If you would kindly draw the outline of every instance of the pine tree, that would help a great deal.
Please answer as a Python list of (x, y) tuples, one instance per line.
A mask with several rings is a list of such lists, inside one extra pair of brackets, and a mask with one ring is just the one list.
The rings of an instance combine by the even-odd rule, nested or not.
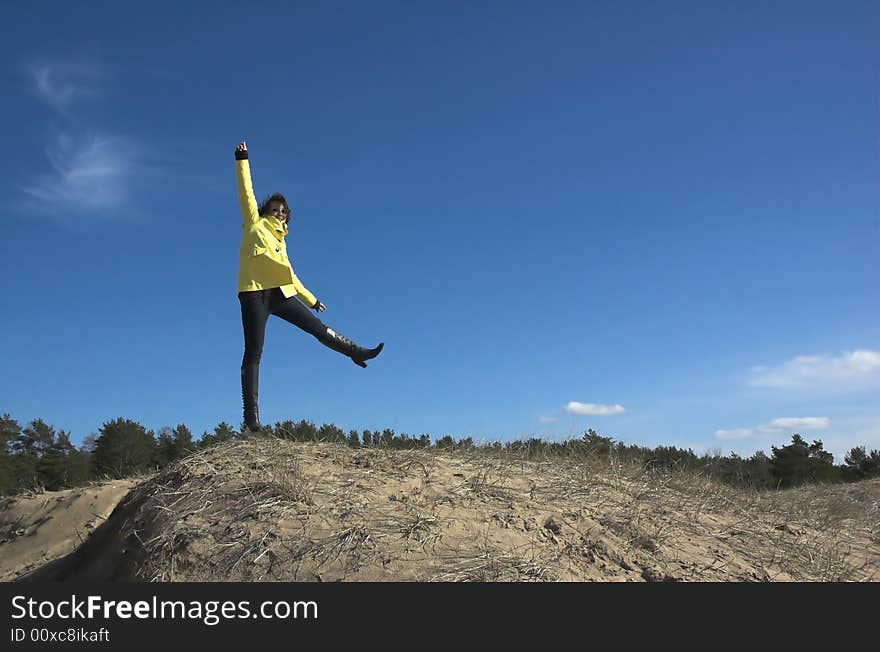
[(874, 450), (867, 454), (865, 446), (860, 446), (852, 449), (845, 457), (845, 468), (849, 475), (856, 479), (862, 479), (878, 475), (880, 475), (880, 451)]
[(37, 473), (41, 483), (47, 490), (57, 490), (77, 486), (84, 483), (88, 478), (88, 468), (86, 459), (82, 459), (82, 454), (70, 443), (70, 433), (62, 430), (57, 435), (54, 442), (40, 458), (37, 467)]
[(832, 454), (824, 450), (822, 440), (816, 440), (809, 446), (799, 434), (793, 434), (792, 443), (780, 448), (772, 447), (773, 455), (769, 463), (771, 473), (779, 487), (793, 487), (809, 482), (816, 482), (834, 479), (835, 473)]
[(199, 439), (196, 444), (199, 449), (203, 449), (207, 448), (211, 446), (215, 443), (213, 434), (206, 431), (204, 431)]
[(194, 448), (192, 434), (188, 427), (184, 424), (179, 424), (172, 430), (173, 438), (173, 448), (174, 452), (173, 459), (175, 460), (180, 459), (190, 453)]
[(34, 419), (27, 427), (20, 431), (19, 435), (12, 443), (13, 451), (17, 454), (32, 455), (38, 458), (51, 447), (54, 442), (55, 434), (54, 428), (40, 419)]
[(237, 438), (238, 432), (233, 429), (232, 426), (224, 421), (222, 421), (214, 428), (214, 442), (221, 443)]
[(391, 429), (384, 429), (380, 437), (380, 443), (383, 447), (388, 448), (393, 448), (394, 441), (395, 437), (395, 432)]
[(18, 488), (14, 461), (10, 452), (11, 442), (17, 438), (21, 432), (21, 427), (16, 420), (12, 419), (11, 415), (7, 413), (0, 416), (0, 495), (8, 495), (14, 493)]
[(346, 439), (343, 431), (333, 424), (324, 424), (317, 430), (317, 440), (323, 442), (345, 442)]
[(295, 425), (293, 437), (294, 441), (302, 442), (315, 441), (317, 437), (317, 430), (313, 422), (303, 419)]
[(38, 418), (31, 421), (28, 426), (20, 430), (17, 436), (11, 442), (13, 471), (18, 489), (31, 489), (44, 486), (38, 468), (42, 457), (51, 447), (55, 441), (55, 432), (53, 427)]
[(70, 452), (67, 457), (65, 470), (67, 479), (67, 486), (72, 487), (81, 486), (87, 483), (91, 477), (91, 455), (82, 447), (79, 449), (75, 449)]
[(155, 458), (155, 439), (152, 431), (147, 431), (143, 425), (128, 419), (118, 418), (103, 425), (96, 440), (93, 455), (93, 463), (96, 474), (100, 476), (106, 475), (115, 478), (121, 478), (149, 470)]
[(156, 456), (155, 463), (161, 468), (166, 466), (174, 460), (174, 439), (172, 431), (169, 427), (164, 427), (160, 429), (156, 444)]

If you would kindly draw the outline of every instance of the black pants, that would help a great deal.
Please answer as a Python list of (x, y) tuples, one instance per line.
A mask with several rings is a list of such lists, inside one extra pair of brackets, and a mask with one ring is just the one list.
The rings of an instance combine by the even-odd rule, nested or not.
[(321, 340), (328, 328), (295, 297), (285, 298), (280, 288), (276, 288), (238, 293), (241, 309), (245, 348), (241, 367), (242, 389), (245, 410), (249, 407), (256, 408), (258, 388), (259, 366), (263, 349), (266, 325), (269, 315), (274, 314)]

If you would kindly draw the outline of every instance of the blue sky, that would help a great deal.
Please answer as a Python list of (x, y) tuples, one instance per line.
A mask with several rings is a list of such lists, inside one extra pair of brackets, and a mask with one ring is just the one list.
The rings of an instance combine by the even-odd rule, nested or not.
[(280, 319), (270, 319), (261, 371), (262, 421), (303, 418), (353, 428), (497, 440), (576, 437), (589, 428), (630, 443), (750, 453), (788, 442), (793, 431), (822, 440), (837, 458), (855, 444), (880, 448), (878, 301), (878, 6), (871, 1), (766, 3), (456, 2), (66, 4), (50, 2), (4, 5), (1, 81), (4, 96), (0, 265), (3, 302), (1, 408), (23, 423), (39, 416), (79, 441), (112, 418), (127, 416), (155, 429), (184, 422), (198, 435), (223, 420), (239, 424), (242, 333), (235, 288), (240, 227), (233, 168), (233, 146), (247, 139), (257, 196), (283, 191), (293, 205), (289, 254), (300, 280), (328, 306), (322, 321), (367, 347), (385, 341), (385, 352), (364, 371)]

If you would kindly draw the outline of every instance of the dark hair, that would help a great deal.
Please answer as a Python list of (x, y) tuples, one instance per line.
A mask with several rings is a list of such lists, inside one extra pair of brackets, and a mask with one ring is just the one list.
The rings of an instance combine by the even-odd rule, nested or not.
[(265, 198), (259, 206), (259, 215), (262, 216), (267, 209), (269, 204), (274, 201), (278, 201), (282, 202), (288, 211), (287, 217), (284, 223), (289, 223), (291, 216), (290, 207), (287, 201), (283, 195), (279, 193), (273, 193), (273, 194)]

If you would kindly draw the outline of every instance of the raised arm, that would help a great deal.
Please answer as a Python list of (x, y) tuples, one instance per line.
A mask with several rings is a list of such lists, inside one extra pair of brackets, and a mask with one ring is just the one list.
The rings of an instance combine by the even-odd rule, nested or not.
[(259, 218), (259, 212), (257, 203), (254, 195), (249, 167), (248, 152), (246, 142), (242, 141), (235, 147), (235, 160), (238, 195), (241, 210), (243, 218), (245, 224), (256, 222)]

